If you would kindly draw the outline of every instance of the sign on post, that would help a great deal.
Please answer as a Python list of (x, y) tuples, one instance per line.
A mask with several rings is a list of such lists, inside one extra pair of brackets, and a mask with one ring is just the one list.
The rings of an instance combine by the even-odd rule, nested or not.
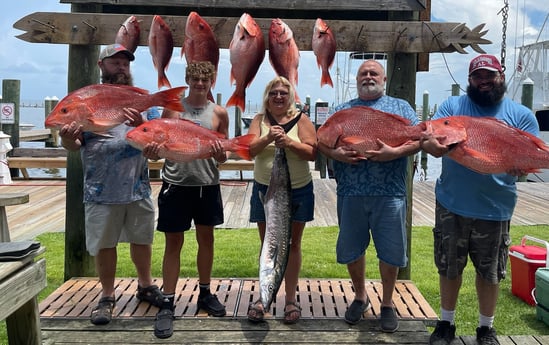
[(15, 122), (15, 104), (13, 103), (0, 103), (0, 123), (3, 124), (14, 124)]

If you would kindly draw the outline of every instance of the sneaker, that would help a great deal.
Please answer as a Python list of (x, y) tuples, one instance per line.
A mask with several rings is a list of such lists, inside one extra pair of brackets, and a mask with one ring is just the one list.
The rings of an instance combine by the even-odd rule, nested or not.
[(394, 307), (380, 307), (380, 327), (383, 332), (393, 333), (398, 329), (399, 325), (398, 319)]
[(225, 306), (221, 304), (215, 294), (209, 294), (202, 297), (199, 296), (197, 303), (198, 308), (207, 311), (209, 315), (217, 317), (221, 317), (226, 315), (226, 311)]
[(438, 321), (434, 330), (429, 339), (429, 345), (446, 345), (451, 344), (455, 337), (455, 333), (456, 329), (455, 325), (451, 325), (449, 321)]
[(354, 325), (358, 323), (362, 319), (363, 313), (371, 308), (371, 304), (369, 299), (365, 302), (358, 300), (354, 300), (347, 310), (345, 314), (344, 320), (349, 324)]
[(478, 327), (476, 331), (477, 335), (477, 342), (482, 345), (500, 345), (499, 341), (497, 339), (496, 330), (492, 327), (493, 328), (486, 326), (480, 326), (482, 327)]

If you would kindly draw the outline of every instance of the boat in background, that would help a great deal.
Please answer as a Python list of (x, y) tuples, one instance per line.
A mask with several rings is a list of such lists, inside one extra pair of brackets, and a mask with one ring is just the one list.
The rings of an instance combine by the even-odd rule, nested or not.
[(19, 129), (22, 130), (26, 131), (29, 130), (33, 129), (35, 126), (34, 124), (30, 123), (20, 123), (19, 125)]

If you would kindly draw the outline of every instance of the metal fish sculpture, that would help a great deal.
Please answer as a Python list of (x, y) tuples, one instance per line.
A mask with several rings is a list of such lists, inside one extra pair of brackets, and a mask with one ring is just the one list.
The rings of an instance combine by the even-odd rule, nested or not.
[(158, 88), (166, 87), (171, 88), (171, 85), (165, 73), (169, 65), (172, 56), (174, 44), (172, 33), (170, 28), (160, 16), (154, 14), (148, 38), (148, 43), (154, 66), (158, 73)]
[(321, 68), (322, 73), (320, 86), (329, 85), (333, 87), (333, 83), (328, 69), (332, 66), (336, 52), (336, 41), (334, 33), (331, 29), (321, 18), (317, 18), (314, 28), (312, 40), (312, 48), (317, 60), (318, 67)]
[(520, 130), (492, 117), (451, 116), (425, 122), (421, 125), (436, 137), (440, 136), (444, 137), (455, 136), (456, 132), (466, 131), (465, 137), (448, 152), (447, 156), (464, 166), (479, 173), (488, 174), (504, 173), (515, 169), (530, 173), (539, 172), (541, 168), (549, 168), (549, 148), (544, 141), (527, 132)]
[(268, 188), (263, 201), (266, 220), (266, 225), (265, 234), (260, 256), (259, 278), (260, 292), (260, 300), (263, 305), (265, 312), (269, 310), (270, 306), (280, 287), (285, 274), (289, 256), (291, 237), (291, 214), (292, 210), (291, 203), (291, 184), (289, 170), (284, 148), (276, 148), (271, 175)]
[(70, 93), (57, 104), (47, 117), (45, 121), (45, 127), (59, 129), (73, 121), (83, 126), (83, 130), (98, 133), (103, 132), (120, 124), (127, 120), (123, 108), (133, 108), (143, 112), (153, 106), (162, 106), (177, 111), (185, 111), (180, 100), (187, 87), (185, 86), (170, 89), (151, 94), (146, 90), (131, 86), (110, 84), (96, 84), (81, 88)]
[(233, 152), (242, 158), (247, 160), (251, 160), (249, 149), (250, 142), (255, 138), (255, 134), (248, 134), (230, 139), (226, 139), (221, 133), (200, 126), (189, 120), (174, 118), (160, 118), (152, 120), (146, 122), (127, 133), (126, 140), (134, 147), (141, 150), (148, 144), (154, 142), (159, 143), (159, 156), (174, 162), (186, 162), (198, 159), (206, 159), (212, 157), (211, 146), (214, 141), (220, 140), (224, 150)]
[(318, 129), (317, 134), (319, 142), (331, 148), (335, 148), (341, 146), (350, 146), (361, 155), (365, 155), (366, 151), (379, 149), (378, 139), (390, 146), (396, 147), (401, 145), (408, 141), (417, 140), (421, 137), (422, 128), (418, 126), (411, 126), (410, 121), (400, 116), (388, 113), (364, 106), (358, 106), (338, 111), (329, 117), (327, 121)]
[(134, 54), (139, 44), (140, 36), (140, 27), (139, 22), (136, 17), (132, 15), (126, 19), (119, 29), (115, 38), (115, 43), (119, 43)]
[[(299, 50), (293, 36), (293, 32), (287, 24), (277, 17), (276, 19), (272, 19), (269, 32), (269, 59), (271, 64), (277, 75), (282, 76), (289, 80), (295, 90), (298, 83), (298, 68), (300, 55)], [(296, 91), (296, 102), (301, 103), (296, 90)]]
[(245, 110), (245, 97), (246, 89), (252, 82), (265, 56), (265, 44), (263, 34), (261, 29), (252, 17), (248, 14), (244, 13), (235, 27), (234, 33), (229, 48), (231, 65), (230, 84), (236, 83), (236, 88), (234, 92), (227, 102), (226, 107), (235, 106), (239, 107), (243, 113)]

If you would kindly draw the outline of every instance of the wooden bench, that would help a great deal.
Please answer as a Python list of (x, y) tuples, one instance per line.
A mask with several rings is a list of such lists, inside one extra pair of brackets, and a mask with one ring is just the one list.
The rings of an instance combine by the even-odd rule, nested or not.
[[(48, 169), (57, 168), (59, 169), (67, 167), (67, 153), (66, 149), (48, 148), (35, 149), (15, 148), (12, 156), (8, 158), (8, 164), (9, 168), (16, 168), (20, 170), (24, 179), (30, 179), (27, 168), (44, 168)], [(254, 162), (252, 161), (230, 158), (219, 166), (219, 170), (232, 171), (240, 171), (240, 179), (243, 179), (242, 171), (252, 171), (254, 168)], [(149, 160), (149, 170), (161, 171), (165, 160), (162, 159), (157, 161)]]

